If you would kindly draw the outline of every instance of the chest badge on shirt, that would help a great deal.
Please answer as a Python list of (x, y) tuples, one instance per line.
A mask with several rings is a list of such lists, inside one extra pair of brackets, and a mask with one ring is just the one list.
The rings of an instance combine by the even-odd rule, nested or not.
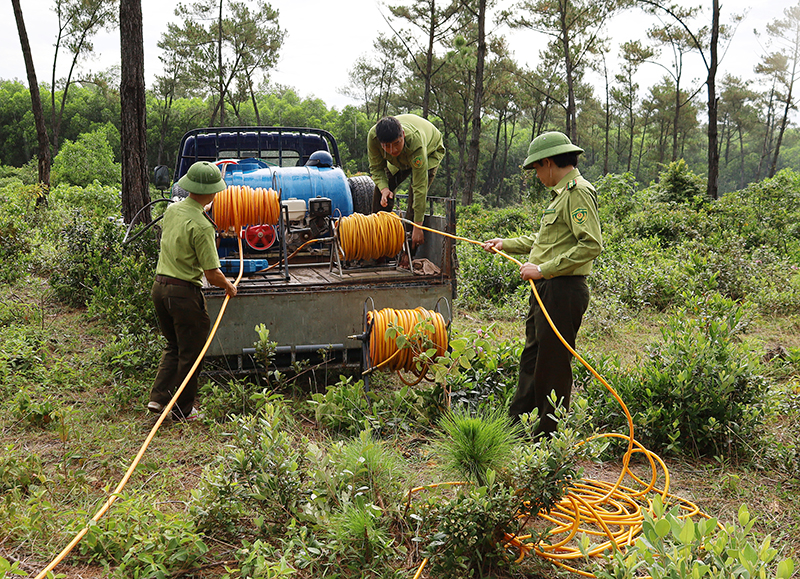
[(588, 216), (588, 210), (585, 208), (579, 208), (574, 210), (571, 215), (574, 222), (579, 225), (583, 225), (586, 221)]

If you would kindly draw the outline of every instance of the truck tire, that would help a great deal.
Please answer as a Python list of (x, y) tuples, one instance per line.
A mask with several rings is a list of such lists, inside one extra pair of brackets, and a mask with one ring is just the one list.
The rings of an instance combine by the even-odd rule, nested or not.
[(372, 213), (372, 206), (374, 186), (373, 180), (369, 176), (363, 175), (349, 178), (348, 181), (353, 202), (354, 212), (367, 215)]

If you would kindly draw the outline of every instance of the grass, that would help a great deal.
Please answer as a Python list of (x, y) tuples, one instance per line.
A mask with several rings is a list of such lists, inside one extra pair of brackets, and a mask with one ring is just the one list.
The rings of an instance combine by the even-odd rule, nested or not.
[[(2, 321), (3, 336), (15, 329), (42, 336), (39, 348), (27, 352), (20, 361), (5, 348), (0, 386), (2, 409), (0, 416), (0, 444), (5, 450), (3, 460), (16, 460), (16, 467), (23, 469), (22, 457), (37, 456), (41, 459), (41, 494), (29, 492), (6, 493), (0, 505), (0, 556), (15, 562), (32, 577), (62, 549), (115, 488), (156, 419), (144, 409), (156, 359), (140, 371), (119, 372), (104, 354), (115, 340), (108, 329), (82, 311), (62, 307), (49, 300), (46, 286), (34, 277), (4, 291), (2, 303), (16, 307), (27, 305), (33, 314), (29, 324), (12, 316)], [(733, 464), (718, 460), (692, 461), (684, 457), (667, 459), (674, 493), (697, 503), (706, 512), (725, 520), (734, 520), (740, 504), (746, 503), (758, 518), (756, 531), (773, 535), (772, 544), (783, 557), (800, 555), (800, 481), (796, 479), (800, 464), (793, 471), (777, 469), (772, 461), (756, 464)], [(166, 423), (159, 431), (126, 488), (127, 496), (166, 512), (187, 514), (192, 492), (200, 484), (203, 468), (225, 453), (230, 425), (210, 422)], [(652, 314), (621, 321), (610, 331), (595, 331), (589, 322), (579, 338), (578, 351), (615, 353), (632, 362), (645, 345), (658, 339), (662, 315)], [(434, 482), (436, 458), (425, 435), (396, 431), (392, 445), (407, 462), (406, 475), (424, 484)], [(800, 347), (797, 318), (757, 318), (744, 338), (750, 349), (765, 353), (778, 344), (790, 349)], [(778, 381), (787, 391), (774, 402), (787, 405), (770, 426), (777, 442), (791, 443), (785, 438), (796, 429), (800, 391), (796, 369), (782, 371)], [(107, 577), (104, 567), (90, 564), (85, 557), (71, 557), (55, 570), (69, 579)], [(327, 435), (306, 413), (296, 415), (304, 436), (296, 438), (296, 444), (327, 440)], [(583, 465), (589, 477), (615, 480), (620, 464), (613, 460)], [(454, 328), (473, 330), (489, 324), (479, 313), (459, 312), (454, 321)], [(495, 322), (495, 331), (500, 338), (522, 338), (523, 325), (520, 319)], [(209, 541), (213, 554), (208, 561), (230, 558), (231, 546)], [(361, 509), (361, 525), (349, 530), (349, 538), (371, 531), (372, 518)], [(376, 529), (374, 549), (388, 549), (392, 529)], [(393, 468), (394, 456), (384, 459), (370, 441), (361, 441), (373, 454), (367, 460), (384, 461)], [(194, 576), (224, 577), (224, 566), (213, 564)], [(547, 566), (532, 562), (530, 568), (545, 578), (559, 575)], [(359, 462), (358, 443), (347, 447), (347, 463)], [(107, 517), (122, 518), (142, 507), (131, 506), (129, 511), (116, 507)], [(398, 389), (397, 381), (388, 376), (380, 379), (381, 389)], [(391, 501), (391, 493), (385, 493), (380, 501)]]

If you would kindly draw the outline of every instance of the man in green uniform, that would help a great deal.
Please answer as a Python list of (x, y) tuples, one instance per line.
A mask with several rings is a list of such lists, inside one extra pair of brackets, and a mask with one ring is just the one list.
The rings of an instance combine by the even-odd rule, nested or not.
[[(547, 132), (536, 137), (530, 145), (523, 169), (535, 169), (538, 178), (551, 192), (551, 202), (544, 212), (537, 235), (486, 241), (483, 246), (486, 251), (502, 250), (507, 253), (528, 254), (528, 261), (520, 267), (522, 279), (533, 281), (544, 306), (559, 332), (573, 349), (584, 312), (588, 308), (589, 294), (586, 277), (591, 272), (593, 260), (602, 252), (602, 240), (595, 189), (577, 170), (577, 157), (583, 150), (572, 143), (566, 135), (558, 132)], [(571, 354), (553, 331), (532, 292), (526, 326), (526, 343), (521, 356), (518, 388), (509, 409), (512, 419), (537, 408), (540, 421), (536, 434), (552, 434), (558, 425), (551, 416), (554, 410), (547, 397), (554, 390), (558, 403), (568, 409), (572, 387)]]
[[(398, 186), (410, 175), (411, 179), (408, 208), (406, 218), (421, 226), (425, 215), (428, 190), (445, 152), (441, 133), (434, 125), (424, 118), (411, 114), (404, 114), (393, 117), (385, 117), (370, 129), (367, 139), (367, 145), (371, 176), (375, 184), (373, 199), (373, 213), (383, 210), (392, 211), (394, 204), (394, 193)], [(414, 226), (412, 234), (412, 247), (424, 244), (424, 230)]]
[[(203, 274), (211, 284), (224, 289), (231, 298), (236, 295), (237, 289), (221, 272), (216, 246), (214, 225), (204, 213), (204, 206), (212, 202), (216, 194), (226, 187), (218, 168), (210, 162), (196, 162), (176, 184), (188, 193), (188, 197), (169, 206), (164, 213), (160, 251), (151, 295), (166, 343), (147, 407), (151, 412), (160, 413), (169, 402), (201, 352), (207, 338), (210, 326), (201, 280)], [(172, 409), (173, 419), (191, 418), (197, 390), (198, 366)]]

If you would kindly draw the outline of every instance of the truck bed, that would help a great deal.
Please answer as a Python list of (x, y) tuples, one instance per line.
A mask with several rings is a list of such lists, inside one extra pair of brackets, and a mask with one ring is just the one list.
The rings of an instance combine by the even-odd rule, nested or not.
[[(224, 371), (243, 372), (250, 371), (255, 340), (259, 339), (254, 327), (263, 323), (270, 331), (270, 340), (278, 344), (275, 364), (280, 368), (290, 368), (294, 362), (305, 360), (316, 363), (326, 360), (326, 366), (333, 368), (357, 368), (362, 366), (362, 341), (350, 337), (364, 332), (365, 311), (384, 308), (411, 309), (422, 307), (432, 310), (438, 308), (450, 320), (450, 303), (455, 293), (452, 240), (427, 232), (426, 243), (413, 259), (427, 259), (441, 269), (437, 275), (421, 275), (402, 268), (386, 266), (368, 266), (344, 268), (340, 274), (337, 267), (331, 268), (329, 261), (290, 265), (288, 269), (288, 279), (281, 273), (270, 272), (267, 276), (245, 276), (240, 283), (237, 296), (229, 301), (223, 320), (207, 353), (207, 358), (224, 360)], [(215, 320), (224, 299), (224, 291), (210, 286), (204, 289), (210, 317)], [(444, 219), (428, 216), (425, 223), (444, 231)], [(326, 350), (326, 355), (320, 355), (320, 350)]]

